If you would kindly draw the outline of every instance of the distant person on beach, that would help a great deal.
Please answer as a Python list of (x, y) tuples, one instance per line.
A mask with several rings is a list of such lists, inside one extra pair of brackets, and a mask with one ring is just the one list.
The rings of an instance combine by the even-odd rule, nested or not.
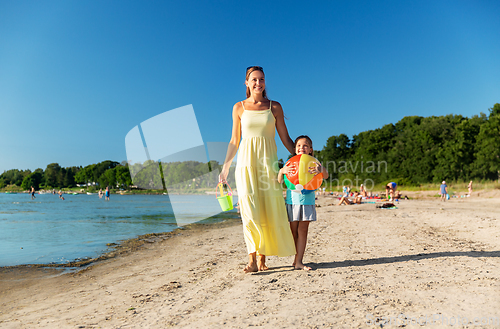
[(109, 185), (108, 187), (107, 185), (105, 192), (105, 200), (108, 201), (109, 201), (110, 193)]
[[(296, 269), (311, 270), (311, 268), (303, 264), (303, 258), (307, 242), (308, 229), (310, 221), (316, 221), (315, 192), (304, 194), (300, 192), (292, 192), (289, 188), (286, 191), (286, 207), (289, 221), (297, 252), (292, 266)], [(312, 141), (308, 136), (302, 135), (295, 140), (295, 154), (307, 154), (313, 156), (313, 150)], [(328, 171), (318, 161), (314, 166), (308, 168), (308, 172), (316, 175), (322, 172), (324, 180), (328, 178)], [(281, 185), (284, 181), (284, 175), (290, 172), (291, 167), (286, 165), (278, 172), (278, 181)]]
[(441, 201), (446, 201), (448, 192), (448, 189), (446, 184), (445, 181), (442, 181), (442, 183), (440, 187)]
[(473, 181), (471, 180), (468, 185), (468, 195), (471, 196), (473, 188), (472, 189), (472, 185)]
[(367, 192), (363, 184), (361, 184), (360, 187), (360, 193), (362, 197), (367, 197)]
[(35, 195), (35, 189), (32, 185), (31, 188), (31, 198), (32, 200), (36, 198)]
[(101, 197), (102, 199), (103, 193), (102, 188), (101, 188), (98, 193), (100, 199)]
[(402, 197), (402, 193), (398, 190), (394, 192), (394, 197), (397, 201), (397, 199), (401, 199)]
[(231, 136), (224, 165), (218, 181), (225, 184), (234, 156), (238, 153), (235, 176), (245, 241), (249, 258), (248, 264), (244, 269), (245, 273), (267, 270), (268, 268), (265, 263), (266, 255), (289, 256), (296, 254), (294, 240), (288, 223), (282, 188), (276, 178), (279, 172), (275, 134), (276, 130), (289, 153), (294, 154), (294, 144), (289, 135), (284, 119), (284, 112), (279, 102), (269, 100), (266, 91), (265, 75), (261, 66), (251, 66), (246, 69), (246, 99), (234, 105), (232, 113), (233, 123)]
[(354, 191), (354, 197), (353, 201), (349, 200), (348, 197), (344, 196), (343, 195), (339, 201), (338, 205), (344, 205), (342, 204), (348, 205), (357, 204), (361, 204), (362, 198), (362, 196), (356, 191)]
[(389, 198), (390, 196), (393, 200), (394, 198), (394, 193), (396, 189), (397, 185), (395, 182), (391, 182), (386, 185), (386, 199), (391, 199)]
[(60, 199), (64, 200), (66, 199), (62, 196), (63, 194), (61, 190), (59, 190), (58, 194)]

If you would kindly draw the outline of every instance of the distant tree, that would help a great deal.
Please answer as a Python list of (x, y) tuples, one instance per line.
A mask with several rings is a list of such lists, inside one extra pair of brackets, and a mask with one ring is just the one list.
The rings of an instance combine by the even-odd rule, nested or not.
[(38, 168), (33, 172), (35, 173), (39, 173), (41, 177), (40, 181), (38, 183), (39, 188), (43, 188), (45, 185), (45, 174), (43, 169), (42, 168)]
[(116, 172), (116, 183), (120, 186), (126, 188), (131, 185), (132, 185), (132, 182), (130, 172), (128, 166), (125, 166), (121, 165), (114, 168), (116, 169), (115, 174)]
[(94, 170), (95, 164), (91, 164), (83, 168), (80, 168), (78, 172), (74, 175), (75, 183), (84, 184), (86, 184), (88, 188), (88, 183), (95, 182), (94, 177)]
[(351, 143), (349, 138), (346, 134), (342, 134), (338, 136), (331, 136), (327, 141), (326, 145), (323, 149), (320, 154), (323, 162), (330, 174), (333, 178), (337, 177), (338, 168), (340, 165), (341, 161), (347, 161), (351, 154), (351, 148), (350, 150)]
[(101, 179), (101, 177), (108, 169), (112, 169), (116, 167), (119, 163), (115, 161), (107, 160), (94, 165), (93, 170), (93, 181), (98, 183)]
[(77, 172), (74, 177), (75, 182), (79, 184), (86, 183), (87, 183), (88, 179), (87, 181), (86, 173), (84, 168), (80, 167), (80, 168)]
[(62, 187), (62, 181), (60, 177), (61, 172), (61, 168), (59, 164), (57, 163), (52, 163), (46, 166), (48, 167), (45, 170), (45, 183), (47, 187), (53, 187), (58, 188)]
[(495, 103), (493, 107), (489, 109), (490, 113), (490, 118), (491, 116), (500, 115), (500, 103)]
[(21, 188), (24, 190), (30, 190), (32, 185), (37, 191), (40, 187), (40, 184), (42, 180), (42, 175), (39, 171), (35, 171), (24, 178), (22, 183), (21, 184)]
[[(144, 189), (162, 189), (163, 185), (160, 172), (159, 171), (159, 166), (157, 162), (151, 160), (147, 160), (142, 164), (133, 164), (134, 172), (136, 172), (135, 176), (133, 180), (134, 185)], [(168, 168), (167, 170), (164, 166), (163, 170), (168, 172)], [(162, 162), (162, 166), (170, 165), (166, 163), (164, 165)], [(165, 179), (169, 179), (166, 176)]]
[(100, 186), (104, 188), (104, 187), (109, 186), (112, 188), (115, 188), (116, 186), (116, 168), (112, 168), (107, 170), (99, 177), (99, 182)]
[(469, 135), (468, 126), (467, 127), (468, 119), (461, 116), (453, 116), (449, 115), (445, 117), (445, 123), (440, 124), (449, 130), (445, 131), (447, 136), (437, 143), (440, 147), (436, 151), (436, 163), (433, 172), (433, 182), (441, 182), (443, 179), (456, 180), (460, 178), (463, 174), (463, 165), (469, 161), (464, 156), (466, 153), (466, 141), (464, 140), (465, 134)]
[(475, 147), (476, 152), (475, 154), (476, 158), (475, 165), (475, 176), (485, 179), (495, 180), (499, 179), (500, 165), (500, 114), (495, 115), (490, 115), (489, 119), (480, 127), (480, 129)]
[(369, 178), (378, 183), (391, 180), (413, 184), (439, 182), (444, 179), (455, 180), (466, 180), (474, 178), (489, 179), (497, 179), (500, 169), (500, 138), (498, 134), (500, 111), (500, 102), (491, 107), (489, 117), (482, 113), (469, 119), (460, 115), (452, 115), (425, 117), (413, 116), (405, 117), (395, 124), (388, 124), (379, 129), (365, 131), (353, 136), (351, 141), (346, 135), (331, 136), (322, 151), (317, 152), (317, 157), (327, 166), (332, 178), (364, 179)]
[(352, 149), (349, 161), (349, 173), (352, 178), (358, 178), (363, 180), (369, 178), (375, 180), (385, 179), (387, 167), (390, 162), (388, 158), (390, 151), (393, 149), (396, 136), (396, 127), (392, 124), (386, 124), (382, 128), (360, 133), (360, 134), (353, 136), (351, 147)]
[(31, 170), (26, 170), (10, 169), (12, 170), (5, 171), (0, 177), (4, 179), (4, 183), (7, 185), (12, 185), (21, 186), (21, 184), (24, 178), (30, 174), (31, 174)]
[(75, 177), (75, 176), (79, 170), (79, 168), (77, 167), (68, 167), (70, 168), (65, 168), (65, 172), (63, 180), (63, 186), (71, 188), (76, 186)]
[[(21, 184), (21, 188), (24, 190), (29, 190), (31, 186), (35, 185), (34, 181), (31, 176), (32, 175), (27, 175), (29, 176), (25, 177)], [(38, 189), (38, 187), (35, 187), (35, 189)]]

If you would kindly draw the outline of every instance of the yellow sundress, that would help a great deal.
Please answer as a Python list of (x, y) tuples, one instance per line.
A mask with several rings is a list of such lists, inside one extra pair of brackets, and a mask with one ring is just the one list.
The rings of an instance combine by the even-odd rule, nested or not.
[(246, 111), (242, 102), (244, 111), (241, 116), (241, 142), (239, 148), (235, 175), (241, 214), (243, 225), (244, 237), (248, 253), (256, 252), (262, 255), (292, 256), (296, 253), (293, 237), (288, 222), (282, 187), (277, 181), (277, 175), (279, 170), (275, 137), (275, 119), (271, 109), (271, 103), (269, 109), (260, 111)]

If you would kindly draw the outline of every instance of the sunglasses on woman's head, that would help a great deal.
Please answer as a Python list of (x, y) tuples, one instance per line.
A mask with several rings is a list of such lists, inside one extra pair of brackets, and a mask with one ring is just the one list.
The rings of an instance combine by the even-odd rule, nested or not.
[(250, 66), (248, 67), (247, 67), (246, 71), (251, 70), (249, 69), (256, 68), (254, 69), (259, 70), (263, 72), (263, 68), (259, 66)]

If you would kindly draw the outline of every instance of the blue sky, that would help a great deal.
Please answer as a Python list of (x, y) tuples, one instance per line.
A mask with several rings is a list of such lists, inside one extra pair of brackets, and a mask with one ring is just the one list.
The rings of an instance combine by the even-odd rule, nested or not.
[[(244, 75), (247, 65), (264, 66), (269, 97), (282, 103), (291, 137), (306, 133), (312, 137), (315, 149), (322, 149), (328, 137), (344, 133), (349, 136), (396, 122), (408, 115), (422, 116), (458, 114), (470, 117), (485, 112), (500, 100), (500, 1), (320, 1), (311, 3), (288, 1), (245, 2), (230, 1), (0, 1), (0, 170), (46, 168), (47, 164), (56, 162), (65, 167), (91, 164), (106, 160), (126, 161), (125, 136), (135, 125), (166, 111), (192, 103), (204, 142), (226, 142), (230, 139), (232, 105), (245, 97)], [(278, 142), (278, 157), (286, 158), (288, 152)], [(164, 143), (179, 143), (176, 139)]]

